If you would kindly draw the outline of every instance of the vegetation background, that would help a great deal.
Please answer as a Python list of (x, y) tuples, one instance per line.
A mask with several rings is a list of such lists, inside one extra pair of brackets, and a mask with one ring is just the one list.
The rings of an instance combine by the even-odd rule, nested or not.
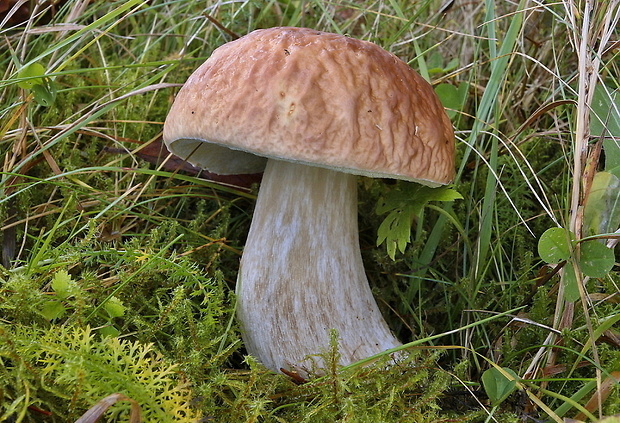
[[(124, 421), (139, 407), (143, 421), (322, 422), (592, 421), (620, 413), (618, 382), (620, 378), (620, 298), (614, 253), (620, 221), (619, 2), (578, 0), (462, 1), (359, 0), (183, 1), (4, 0), (0, 2), (0, 146), (2, 157), (0, 218), (3, 265), (0, 269), (0, 420), (12, 422), (89, 422), (105, 411), (107, 421)], [(245, 355), (234, 314), (234, 280), (256, 193), (252, 177), (215, 182), (178, 163), (159, 159), (162, 124), (180, 83), (218, 46), (255, 29), (276, 26), (305, 26), (372, 41), (399, 56), (432, 82), (454, 121), (458, 142), (457, 177), (453, 186), (463, 199), (424, 204), (414, 184), (360, 178), (360, 227), (362, 248), (371, 284), (387, 321), (412, 354), (401, 366), (332, 366), (325, 376), (303, 382), (268, 372)], [(337, 344), (323, 354), (333, 364), (337, 359)], [(97, 403), (100, 410), (84, 414)]]

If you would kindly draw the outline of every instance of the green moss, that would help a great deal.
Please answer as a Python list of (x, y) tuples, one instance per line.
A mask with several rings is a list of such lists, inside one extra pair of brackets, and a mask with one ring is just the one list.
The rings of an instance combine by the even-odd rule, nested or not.
[[(2, 395), (0, 408), (3, 421), (18, 416), (25, 421), (40, 421), (42, 416), (36, 413), (48, 414), (48, 421), (73, 421), (99, 400), (113, 393), (122, 393), (138, 402), (144, 420), (165, 422), (180, 421), (195, 422), (200, 413), (191, 408), (192, 394), (187, 383), (175, 365), (154, 350), (152, 346), (115, 338), (101, 338), (90, 329), (71, 329), (56, 325), (46, 330), (34, 330), (30, 328), (2, 324), (0, 332), (4, 341), (0, 346), (0, 358), (6, 378), (2, 378)], [(127, 406), (121, 403), (108, 411), (108, 419), (115, 420), (127, 419)]]
[[(215, 421), (256, 421), (262, 418), (266, 421), (335, 422), (437, 422), (451, 414), (448, 389), (456, 381), (449, 373), (437, 368), (433, 363), (438, 359), (437, 354), (428, 354), (423, 350), (418, 350), (397, 364), (388, 365), (385, 360), (371, 366), (341, 371), (330, 371), (325, 375), (300, 385), (295, 384), (285, 376), (267, 372), (253, 361), (249, 359), (250, 370), (245, 372), (235, 372), (215, 378), (208, 387), (202, 386), (202, 392), (208, 389), (218, 394), (213, 398), (206, 395), (204, 401), (208, 409), (218, 410), (213, 417)], [(478, 416), (478, 411), (466, 413), (452, 411), (459, 421), (475, 421)], [(334, 360), (337, 355), (337, 349), (323, 355), (329, 360)]]

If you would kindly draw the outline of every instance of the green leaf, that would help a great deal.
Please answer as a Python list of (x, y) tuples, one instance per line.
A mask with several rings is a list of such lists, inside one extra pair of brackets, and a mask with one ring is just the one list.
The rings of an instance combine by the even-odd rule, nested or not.
[(564, 299), (569, 302), (575, 302), (580, 299), (579, 284), (580, 282), (577, 278), (573, 267), (572, 262), (568, 262), (564, 269), (563, 277), (562, 282), (564, 286)]
[(598, 84), (595, 89), (593, 97), (590, 115), (591, 120), (590, 127), (590, 134), (597, 137), (604, 136), (616, 137), (620, 136), (620, 91), (617, 89), (614, 90), (604, 85)]
[(30, 78), (18, 82), (17, 84), (20, 88), (30, 90), (35, 85), (39, 84), (43, 84), (43, 78), (41, 77), (45, 75), (45, 67), (40, 64), (35, 62), (22, 68), (18, 73), (18, 78)]
[[(481, 378), (483, 386), (493, 406), (499, 405), (502, 402), (517, 388), (516, 384), (518, 377), (516, 373), (510, 369), (505, 367), (502, 368), (503, 372), (499, 370), (497, 367), (491, 367), (483, 373)], [(504, 372), (511, 376), (511, 378), (506, 378)]]
[(567, 260), (571, 257), (572, 245), (574, 242), (574, 234), (562, 228), (550, 228), (543, 233), (539, 240), (538, 247), (538, 252), (541, 259), (547, 263), (558, 263), (562, 261)]
[(69, 274), (66, 270), (62, 269), (56, 272), (53, 277), (51, 285), (57, 296), (62, 299), (65, 299), (73, 294), (76, 288), (75, 282), (74, 282)]
[(620, 178), (620, 136), (614, 138), (608, 138), (603, 141), (603, 148), (605, 152), (605, 170), (610, 173), (614, 174), (615, 176)]
[(597, 172), (594, 177), (584, 210), (584, 228), (587, 234), (592, 235), (615, 232), (620, 226), (620, 178), (613, 174), (608, 172)]
[(417, 207), (405, 207), (390, 212), (379, 227), (378, 230), (377, 247), (385, 242), (388, 254), (391, 259), (395, 258), (397, 248), (402, 253), (405, 249), (410, 239), (412, 222), (417, 213)]
[(62, 303), (54, 300), (50, 300), (45, 302), (40, 312), (43, 317), (49, 321), (62, 317), (65, 313), (66, 309)]
[(580, 254), (580, 267), (584, 275), (594, 278), (601, 278), (606, 276), (613, 267), (615, 263), (615, 257), (613, 251), (601, 242), (592, 240), (585, 242), (581, 245)]
[(120, 335), (120, 331), (118, 329), (111, 325), (107, 325), (98, 329), (99, 333), (105, 338), (115, 338), (119, 336)]
[(454, 58), (444, 65), (444, 57), (441, 53), (435, 52), (429, 56), (426, 60), (429, 74), (435, 74), (448, 72), (457, 68), (459, 63), (459, 58)]
[(596, 137), (604, 137), (603, 142), (603, 147), (605, 154), (605, 163), (604, 167), (605, 171), (612, 173), (620, 178), (620, 144), (618, 140), (620, 139), (620, 90), (616, 89), (614, 90), (605, 85), (598, 84), (595, 89), (592, 102), (590, 116), (590, 134)]
[(458, 110), (462, 110), (467, 96), (468, 86), (466, 83), (462, 83), (457, 87), (451, 84), (444, 83), (436, 86), (435, 91), (439, 98), (443, 106), (447, 109), (446, 112), (451, 119), (456, 115)]
[(51, 79), (45, 77), (46, 69), (40, 64), (35, 62), (22, 68), (18, 73), (18, 78), (27, 78), (20, 81), (16, 84), (21, 88), (31, 91), (36, 102), (41, 105), (47, 107), (51, 106), (55, 101), (57, 92), (56, 85)]
[(454, 189), (447, 187), (432, 188), (416, 184), (405, 184), (392, 190), (384, 197), (379, 200), (376, 209), (376, 214), (388, 214), (378, 229), (377, 246), (385, 243), (388, 255), (394, 260), (397, 248), (402, 254), (410, 241), (411, 235), (411, 228), (414, 218), (419, 215), (426, 204), (431, 201), (452, 201), (463, 197)]
[(49, 80), (45, 80), (43, 84), (37, 84), (33, 85), (31, 90), (34, 96), (35, 101), (39, 104), (45, 107), (51, 106), (54, 102), (56, 98), (56, 87), (54, 82)]
[(107, 300), (103, 306), (106, 311), (111, 318), (123, 316), (125, 312), (126, 308), (122, 303), (117, 297), (112, 296)]

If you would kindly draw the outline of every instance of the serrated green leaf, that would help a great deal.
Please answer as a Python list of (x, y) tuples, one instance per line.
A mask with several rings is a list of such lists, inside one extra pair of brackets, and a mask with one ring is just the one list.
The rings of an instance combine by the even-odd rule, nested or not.
[(40, 312), (43, 317), (49, 321), (62, 317), (65, 313), (66, 309), (62, 303), (54, 300), (50, 300), (45, 302)]
[(601, 278), (606, 276), (613, 267), (615, 263), (614, 251), (607, 247), (602, 243), (593, 240), (585, 242), (581, 245), (580, 252), (580, 260), (579, 262), (581, 270), (585, 275), (594, 278)]
[(518, 378), (517, 374), (509, 368), (503, 367), (502, 370), (513, 378), (508, 379), (503, 372), (494, 367), (491, 367), (482, 374), (481, 380), (484, 388), (493, 406), (497, 405), (504, 401), (517, 387), (516, 382)]
[(445, 202), (463, 199), (463, 196), (459, 192), (454, 189), (450, 187), (441, 187), (437, 188), (430, 188), (433, 190), (432, 195), (427, 196), (427, 202), (432, 201), (440, 201)]
[(54, 291), (59, 298), (64, 299), (72, 295), (75, 288), (75, 283), (67, 271), (63, 269), (56, 271), (53, 277), (52, 281), (51, 286)]
[(393, 210), (384, 220), (378, 229), (378, 234), (377, 247), (386, 241), (387, 251), (390, 258), (394, 259), (397, 247), (401, 253), (405, 251), (406, 246), (410, 239), (411, 235), (411, 225), (416, 213), (416, 207), (406, 207), (401, 210)]
[(376, 207), (376, 213), (380, 215), (389, 213), (379, 227), (377, 233), (377, 247), (385, 242), (388, 255), (394, 260), (397, 248), (402, 254), (410, 241), (412, 224), (415, 217), (419, 215), (426, 204), (431, 201), (452, 201), (463, 197), (454, 189), (447, 187), (432, 188), (416, 184), (406, 184), (405, 186), (394, 189), (379, 201)]
[(562, 228), (550, 228), (543, 233), (538, 242), (538, 252), (541, 259), (547, 263), (558, 263), (570, 258), (572, 250), (572, 245), (574, 241), (574, 234)]
[(120, 331), (113, 326), (112, 325), (108, 325), (98, 329), (99, 333), (105, 338), (114, 338), (119, 336), (120, 335)]
[(103, 306), (106, 311), (111, 318), (124, 316), (126, 308), (122, 303), (117, 297), (112, 296), (107, 300)]

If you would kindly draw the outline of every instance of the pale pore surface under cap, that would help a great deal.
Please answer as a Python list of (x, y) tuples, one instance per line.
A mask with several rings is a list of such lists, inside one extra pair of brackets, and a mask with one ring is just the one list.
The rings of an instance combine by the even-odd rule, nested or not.
[(431, 86), (405, 63), (374, 44), (343, 36), (302, 28), (273, 28), (258, 30), (216, 49), (208, 60), (195, 71), (178, 94), (164, 126), (164, 139), (173, 153), (215, 173), (227, 174), (261, 172), (265, 159), (227, 149), (239, 150), (265, 157), (305, 163), (361, 175), (389, 177), (436, 185), (451, 182), (454, 172), (454, 136), (451, 124)]

